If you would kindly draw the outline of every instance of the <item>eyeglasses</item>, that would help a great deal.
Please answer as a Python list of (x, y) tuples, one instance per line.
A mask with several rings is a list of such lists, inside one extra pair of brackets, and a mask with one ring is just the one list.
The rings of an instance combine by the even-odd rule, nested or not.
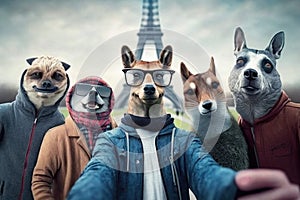
[(77, 83), (75, 86), (75, 94), (79, 95), (80, 96), (85, 96), (94, 88), (100, 96), (105, 97), (110, 97), (111, 93), (111, 88), (104, 86), (100, 85), (96, 85), (81, 83)]
[(138, 86), (142, 84), (147, 73), (151, 74), (152, 78), (154, 82), (157, 86), (165, 87), (170, 85), (172, 79), (172, 75), (176, 72), (172, 70), (151, 70), (133, 69), (126, 68), (122, 70), (125, 74), (125, 78), (127, 85), (132, 86)]

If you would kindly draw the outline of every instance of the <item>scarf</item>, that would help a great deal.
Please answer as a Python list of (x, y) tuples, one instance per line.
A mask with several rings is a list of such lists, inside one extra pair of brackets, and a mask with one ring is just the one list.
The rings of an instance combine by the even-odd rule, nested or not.
[[(94, 147), (98, 134), (106, 131), (112, 129), (112, 127), (110, 119), (110, 114), (114, 105), (114, 98), (113, 91), (112, 91), (110, 99), (109, 108), (107, 111), (101, 113), (79, 112), (76, 111), (72, 109), (70, 104), (71, 98), (75, 88), (75, 84), (69, 91), (67, 95), (66, 96), (66, 106), (68, 110), (71, 117), (79, 128), (85, 137), (89, 148), (92, 151)], [(94, 77), (87, 77), (78, 81), (77, 83), (83, 83), (97, 85), (103, 85), (109, 87), (110, 87), (104, 80), (98, 77), (92, 76)]]

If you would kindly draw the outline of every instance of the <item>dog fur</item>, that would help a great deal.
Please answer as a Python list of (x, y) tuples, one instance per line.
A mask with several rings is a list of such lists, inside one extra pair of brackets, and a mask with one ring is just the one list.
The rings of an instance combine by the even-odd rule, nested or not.
[(247, 153), (247, 145), (243, 134), (236, 121), (228, 110), (224, 92), (216, 75), (215, 63), (213, 58), (211, 58), (210, 68), (205, 73), (192, 74), (187, 68), (183, 62), (181, 64), (181, 75), (183, 83), (183, 87), (185, 103), (185, 108), (192, 121), (194, 130), (200, 137), (205, 147), (216, 161), (222, 166), (231, 168), (237, 170), (247, 169), (249, 165)]
[[(164, 88), (159, 86), (155, 85), (153, 80), (150, 74), (146, 74), (144, 81), (140, 86), (135, 87), (131, 87), (130, 96), (128, 106), (128, 113), (138, 116), (145, 117), (158, 117), (166, 114), (164, 109), (163, 102)], [(131, 68), (148, 70), (163, 69), (170, 69), (172, 60), (172, 46), (166, 46), (161, 52), (159, 60), (147, 62), (149, 61), (136, 60), (132, 52), (128, 46), (123, 46), (121, 50), (123, 64), (125, 68)], [(152, 90), (153, 92), (148, 93), (147, 90)]]
[(278, 32), (271, 40), (265, 50), (259, 50), (247, 48), (245, 36), (241, 28), (237, 28), (235, 32), (234, 41), (235, 48), (234, 53), (236, 57), (236, 64), (231, 72), (228, 80), (230, 89), (234, 98), (236, 109), (243, 119), (252, 124), (254, 120), (259, 118), (268, 113), (278, 100), (281, 94), (282, 89), (282, 85), (278, 71), (276, 69), (276, 59), (280, 59), (281, 52), (284, 46), (284, 32)]
[(67, 64), (58, 60), (59, 59), (49, 56), (40, 56), (42, 57), (27, 59), (27, 61), (30, 65), (25, 74), (23, 86), (26, 91), (28, 96), (30, 100), (35, 106), (38, 111), (42, 106), (50, 106), (54, 104), (57, 100), (61, 98), (65, 91), (67, 86), (67, 80), (68, 82), (66, 71), (70, 66)]
[(233, 95), (237, 112), (240, 114), (239, 123), (247, 143), (250, 168), (272, 168), (279, 169), (285, 172), (289, 179), (294, 183), (300, 185), (300, 144), (300, 129), (299, 125), (300, 117), (300, 104), (294, 103), (282, 89), (280, 76), (276, 68), (276, 60), (280, 58), (281, 52), (284, 46), (284, 32), (279, 32), (275, 34), (268, 45), (265, 50), (251, 49), (247, 47), (244, 33), (241, 28), (237, 28), (234, 37), (236, 64), (232, 69), (229, 78), (229, 87)]

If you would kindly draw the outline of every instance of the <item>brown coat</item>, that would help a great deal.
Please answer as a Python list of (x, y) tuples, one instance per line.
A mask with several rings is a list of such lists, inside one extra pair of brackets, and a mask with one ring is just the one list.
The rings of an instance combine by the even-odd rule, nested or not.
[(82, 133), (80, 132), (75, 123), (69, 115), (66, 119), (65, 124), (58, 126), (49, 130), (45, 136), (42, 144), (37, 162), (33, 173), (32, 184), (32, 190), (34, 199), (51, 199), (60, 200), (65, 199), (69, 191), (82, 172), (91, 157), (91, 153), (87, 146), (86, 141)]
[[(248, 143), (250, 167), (254, 168), (258, 167), (263, 168), (271, 168), (280, 169), (284, 171), (292, 182), (300, 185), (300, 104), (292, 103), (286, 94), (283, 92), (280, 99), (268, 114), (259, 119), (256, 119), (252, 127), (247, 121), (240, 119), (239, 123), (244, 133), (247, 143)], [(257, 160), (255, 154), (255, 149), (257, 153)]]

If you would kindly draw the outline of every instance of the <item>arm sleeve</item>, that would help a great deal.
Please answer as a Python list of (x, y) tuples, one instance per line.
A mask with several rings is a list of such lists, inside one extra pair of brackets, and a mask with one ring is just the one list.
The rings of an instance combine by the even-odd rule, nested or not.
[(81, 175), (69, 192), (67, 199), (70, 200), (88, 200), (92, 199), (97, 200), (116, 199), (117, 191), (117, 160), (115, 148), (111, 141), (105, 136), (105, 132), (98, 137), (94, 151), (92, 159), (91, 159)]
[(59, 169), (60, 163), (59, 154), (57, 145), (58, 143), (57, 139), (54, 134), (56, 133), (50, 129), (46, 134), (43, 140), (40, 150), (37, 162), (33, 172), (32, 181), (32, 192), (35, 200), (36, 199), (55, 199), (51, 191), (53, 180), (57, 170)]
[(235, 178), (236, 172), (230, 169), (219, 166), (208, 153), (204, 151), (198, 138), (194, 138), (191, 144), (187, 150), (186, 154), (189, 184), (192, 191), (198, 199), (234, 199), (236, 194), (237, 188), (235, 182)]

